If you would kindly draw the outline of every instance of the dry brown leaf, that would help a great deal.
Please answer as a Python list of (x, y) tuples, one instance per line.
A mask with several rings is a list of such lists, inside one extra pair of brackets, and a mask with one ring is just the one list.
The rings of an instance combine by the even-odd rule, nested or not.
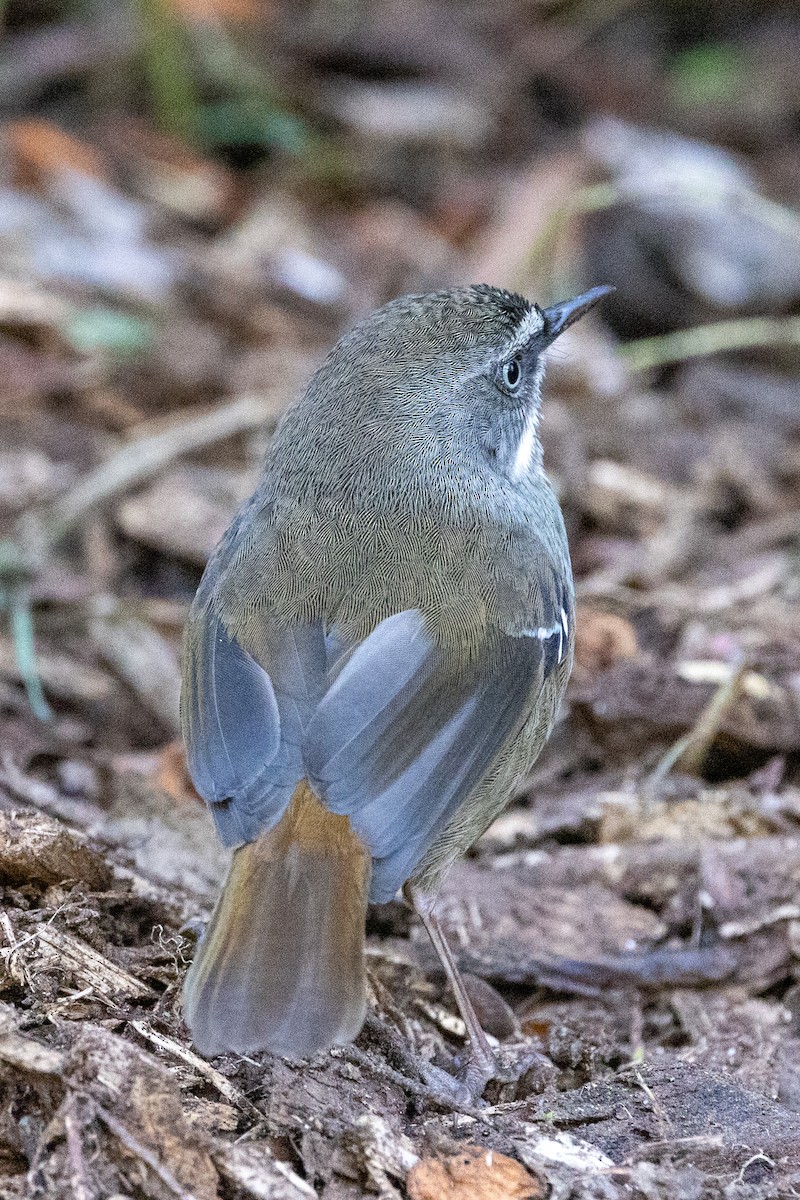
[(5, 126), (6, 146), (12, 166), (14, 181), (21, 187), (41, 188), (48, 177), (67, 170), (103, 179), (104, 173), (100, 158), (90, 146), (47, 120), (39, 118), (30, 118), (10, 122)]
[[(189, 219), (215, 225), (228, 220), (236, 213), (240, 197), (235, 175), (222, 164), (200, 154), (193, 147), (176, 136), (158, 131), (145, 121), (127, 117), (113, 121), (105, 135), (103, 145), (113, 163), (133, 181), (138, 192), (167, 209)], [(238, 0), (243, 8), (250, 0)]]
[(632, 626), (624, 617), (611, 613), (579, 608), (577, 613), (575, 635), (575, 662), (577, 666), (593, 673), (607, 669), (619, 659), (632, 659), (637, 656), (638, 648), (636, 634)]
[(424, 1158), (412, 1168), (408, 1176), (407, 1187), (410, 1200), (538, 1200), (546, 1194), (542, 1183), (514, 1159), (478, 1146), (467, 1145), (457, 1154), (441, 1158)]
[(249, 23), (262, 22), (272, 5), (261, 0), (170, 0), (172, 6), (184, 19), (208, 22), (227, 21), (238, 23)]
[(203, 802), (193, 785), (187, 767), (185, 750), (183, 744), (178, 738), (165, 745), (159, 754), (153, 779), (156, 784), (172, 798), (183, 804), (194, 804)]

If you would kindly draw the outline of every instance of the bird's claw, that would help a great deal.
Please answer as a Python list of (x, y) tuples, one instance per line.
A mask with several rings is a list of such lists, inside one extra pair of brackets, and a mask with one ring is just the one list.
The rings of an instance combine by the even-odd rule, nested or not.
[[(425, 1083), (452, 1103), (479, 1108), (483, 1103), (484, 1093), (491, 1082), (498, 1085), (496, 1101), (516, 1099), (516, 1088), (526, 1076), (531, 1076), (525, 1094), (542, 1091), (557, 1073), (553, 1063), (540, 1051), (522, 1044), (502, 1048), (498, 1054), (471, 1053), (457, 1074), (452, 1074), (432, 1064), (426, 1064), (424, 1071)], [(505, 1095), (512, 1087), (515, 1091), (510, 1095)]]

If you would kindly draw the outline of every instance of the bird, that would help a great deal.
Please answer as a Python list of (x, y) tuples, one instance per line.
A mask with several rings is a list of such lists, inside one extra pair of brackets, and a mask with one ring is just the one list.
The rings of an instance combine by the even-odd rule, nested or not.
[(184, 1012), (195, 1046), (207, 1056), (260, 1051), (302, 1059), (357, 1037), (366, 1015), (365, 924), (368, 903), (385, 903), (402, 891), (427, 927), (465, 1021), (470, 1043), (468, 1082), (480, 1092), (497, 1067), (436, 914), (436, 896), (445, 873), (507, 806), (550, 735), (572, 666), (575, 610), (569, 547), (559, 503), (544, 471), (539, 427), (544, 357), (555, 339), (613, 289), (598, 287), (546, 309), (515, 293), (481, 283), (393, 299), (343, 335), (281, 420), (268, 446), (259, 481), (208, 561), (188, 618), (184, 641), (181, 721), (191, 779), (212, 812), (219, 837), (233, 852), (230, 871), (184, 984)]

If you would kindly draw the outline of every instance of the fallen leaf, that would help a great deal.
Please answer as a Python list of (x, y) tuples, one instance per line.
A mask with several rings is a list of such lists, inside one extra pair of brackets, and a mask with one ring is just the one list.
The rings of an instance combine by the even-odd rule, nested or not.
[(49, 176), (66, 171), (72, 171), (102, 179), (104, 173), (99, 156), (91, 147), (46, 119), (31, 118), (9, 122), (5, 127), (6, 146), (12, 166), (14, 181), (20, 186), (41, 189)]
[(607, 669), (619, 659), (632, 659), (637, 656), (638, 648), (636, 633), (630, 623), (621, 615), (579, 608), (576, 621), (575, 638), (575, 661), (577, 666), (593, 673)]
[(159, 755), (154, 776), (154, 780), (161, 789), (178, 802), (184, 804), (196, 804), (202, 802), (191, 781), (187, 768), (185, 751), (182, 743), (178, 738), (164, 745)]
[(481, 1147), (467, 1145), (457, 1154), (441, 1158), (424, 1158), (410, 1170), (407, 1182), (407, 1189), (410, 1200), (538, 1200), (546, 1195), (542, 1183), (517, 1161), (506, 1156)]

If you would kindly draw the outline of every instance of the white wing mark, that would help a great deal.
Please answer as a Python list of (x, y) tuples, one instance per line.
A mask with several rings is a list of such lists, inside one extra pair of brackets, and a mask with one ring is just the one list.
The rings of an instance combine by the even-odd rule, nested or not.
[(546, 641), (553, 637), (558, 636), (558, 664), (563, 660), (565, 648), (569, 635), (569, 622), (567, 614), (562, 607), (559, 622), (549, 627), (538, 627), (521, 630), (518, 636), (533, 637), (542, 642)]
[(563, 607), (561, 609), (561, 619), (559, 637), (559, 649), (558, 662), (562, 661), (564, 649), (564, 641), (569, 639), (569, 624), (567, 614)]

